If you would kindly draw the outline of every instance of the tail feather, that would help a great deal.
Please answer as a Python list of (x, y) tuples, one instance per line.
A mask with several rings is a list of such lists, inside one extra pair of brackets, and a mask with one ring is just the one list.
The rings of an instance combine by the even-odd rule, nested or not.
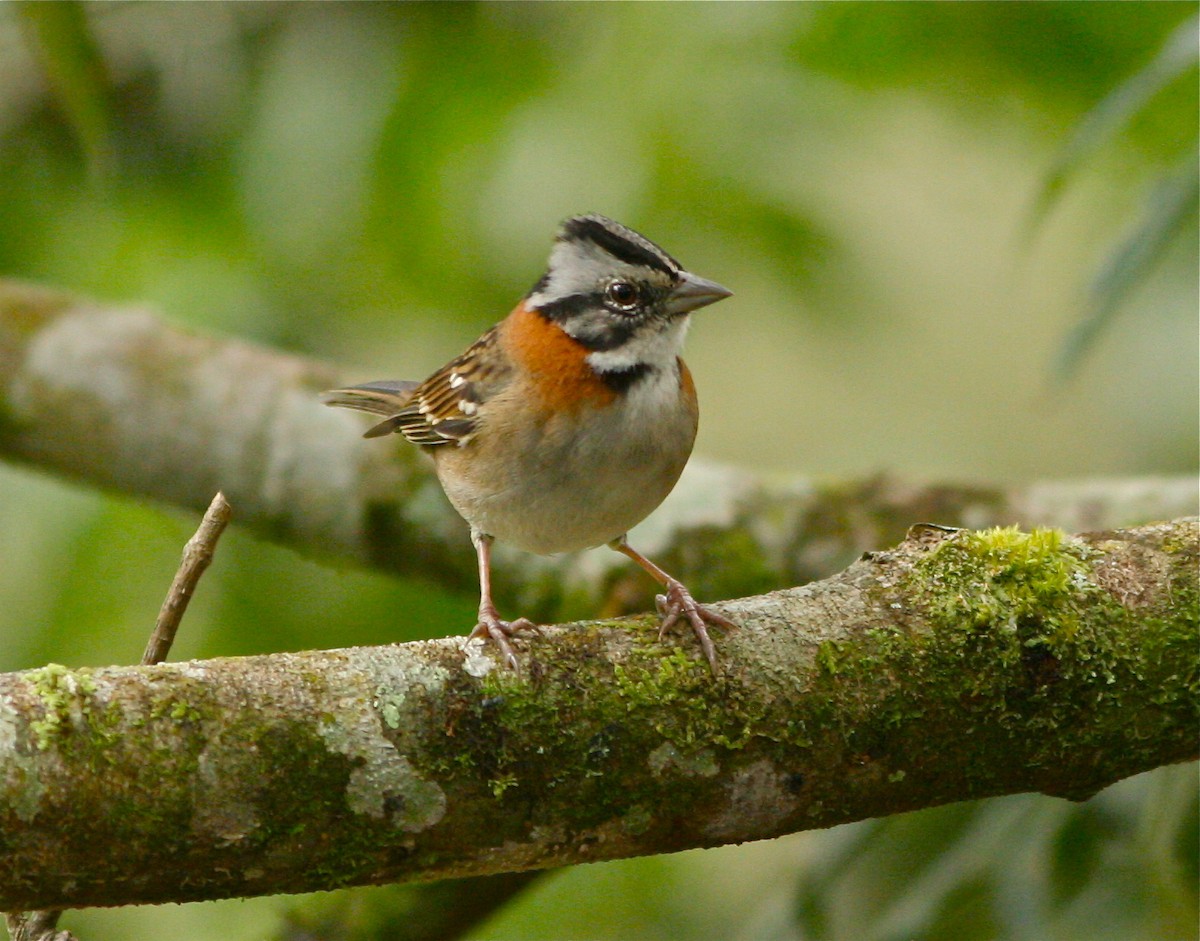
[(389, 417), (394, 416), (410, 403), (412, 392), (421, 384), (417, 381), (396, 380), (370, 382), (355, 386), (327, 391), (320, 395), (324, 404), (332, 406), (349, 408)]

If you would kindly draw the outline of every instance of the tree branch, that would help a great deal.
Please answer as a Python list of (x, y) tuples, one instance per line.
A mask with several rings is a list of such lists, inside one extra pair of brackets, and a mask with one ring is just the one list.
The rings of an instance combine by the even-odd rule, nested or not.
[[(231, 515), (231, 509), (223, 494), (217, 492), (202, 520), (199, 530), (185, 545), (180, 566), (168, 591), (150, 638), (141, 659), (142, 665), (152, 665), (164, 661), (174, 641), (179, 625), (201, 576), (211, 563), (217, 542)], [(70, 933), (56, 930), (63, 911), (59, 909), (6, 913), (4, 917), (12, 941), (76, 941)]]
[[(214, 490), (223, 490), (239, 511), (239, 524), (313, 554), (344, 557), (467, 591), (475, 590), (475, 568), (464, 525), (445, 500), (426, 460), (410, 445), (361, 442), (362, 418), (320, 405), (316, 393), (363, 375), (244, 343), (195, 335), (167, 325), (144, 309), (102, 305), (49, 289), (0, 280), (0, 454), (112, 489), (202, 512)], [(821, 577), (850, 563), (862, 551), (893, 543), (918, 519), (971, 527), (1014, 524), (1056, 526), (1070, 531), (1109, 528), (1197, 513), (1195, 477), (1044, 484), (1011, 488), (921, 486), (885, 478), (833, 485), (795, 479), (775, 481), (693, 459), (672, 496), (637, 532), (638, 545), (704, 599), (748, 595)], [(534, 619), (551, 620), (646, 610), (650, 586), (617, 555), (599, 552), (542, 560), (498, 547), (494, 559), (499, 596)]]
[(1197, 522), (1191, 520), (1071, 538), (1056, 531), (951, 532), (921, 526), (896, 550), (869, 555), (829, 581), (725, 604), (722, 609), (742, 625), (719, 641), (724, 672), (715, 680), (686, 638), (659, 645), (650, 619), (557, 626), (521, 640), (522, 676), (498, 668), (493, 651), (473, 648), (465, 660), (458, 640), (140, 667), (76, 670), (55, 666), (0, 677), (0, 910), (181, 901), (514, 871), (749, 840), (966, 799), (1028, 790), (1080, 799), (1125, 776), (1195, 756), (1200, 693)]

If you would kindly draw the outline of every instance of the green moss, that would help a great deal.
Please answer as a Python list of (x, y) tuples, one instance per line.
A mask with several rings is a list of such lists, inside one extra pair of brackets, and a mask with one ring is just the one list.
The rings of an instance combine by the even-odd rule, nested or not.
[(659, 807), (664, 797), (660, 777), (645, 775), (645, 766), (629, 759), (631, 755), (651, 756), (666, 740), (677, 747), (678, 760), (672, 762), (662, 780), (671, 779), (673, 796), (690, 786), (679, 768), (707, 767), (720, 758), (696, 756), (715, 744), (724, 748), (743, 732), (739, 724), (731, 731), (726, 713), (713, 701), (722, 694), (705, 661), (673, 642), (658, 644), (656, 618), (633, 621), (634, 650), (614, 672), (610, 682), (579, 684), (576, 665), (580, 662), (607, 663), (604, 635), (583, 628), (557, 635), (553, 643), (535, 643), (521, 675), (498, 669), (481, 678), (478, 687), (464, 686), (451, 709), (452, 738), (426, 744), (436, 766), (419, 770), (447, 783), (447, 789), (480, 789), (494, 800), (517, 807), (533, 806), (550, 818), (567, 821), (569, 830), (585, 830), (607, 823), (636, 803)]
[[(859, 754), (891, 757), (890, 775), (936, 759), (939, 726), (961, 727), (961, 712), (973, 716), (972, 739), (976, 747), (1012, 754), (1013, 762), (1053, 769), (1068, 741), (1077, 750), (1081, 733), (1095, 742), (1098, 763), (1112, 760), (1114, 742), (1124, 739), (1130, 748), (1159, 749), (1165, 729), (1172, 735), (1196, 720), (1196, 701), (1160, 693), (1180, 686), (1169, 678), (1182, 670), (1194, 672), (1197, 625), (1193, 572), (1168, 580), (1170, 595), (1126, 607), (1094, 569), (1099, 562), (1112, 566), (1102, 548), (1073, 540), (1057, 530), (1019, 531), (1011, 528), (959, 533), (916, 561), (897, 585), (879, 589), (884, 606), (899, 609), (896, 627), (872, 630), (844, 642), (824, 644), (817, 654), (814, 692), (827, 697), (826, 719), (840, 729), (846, 746)], [(932, 630), (908, 631), (899, 598), (924, 610), (917, 623), (932, 623)], [(988, 781), (977, 781), (955, 789), (960, 793), (987, 793)], [(973, 768), (964, 766), (958, 776), (973, 777)]]
[(1066, 679), (1087, 679), (1079, 673), (1103, 673), (1106, 684), (1115, 681), (1113, 652), (1103, 650), (1109, 632), (1105, 627), (1118, 608), (1091, 579), (1090, 560), (1096, 553), (1057, 530), (1041, 529), (1026, 533), (1010, 528), (958, 533), (914, 564), (907, 586), (908, 595), (922, 605), (935, 625), (935, 632), (922, 648), (945, 662), (947, 672), (956, 663), (965, 674), (938, 676), (953, 697), (973, 696), (985, 698), (999, 722), (1022, 721), (1020, 705), (1028, 697), (1044, 696)]
[[(941, 545), (917, 563), (913, 573), (925, 583), (914, 585), (927, 602), (931, 614), (943, 622), (981, 627), (990, 625), (1017, 630), (1022, 623), (1034, 619), (1043, 629), (1039, 636), (1025, 636), (1028, 643), (1069, 640), (1080, 619), (1077, 606), (1070, 603), (1076, 595), (1095, 595), (1088, 580), (1087, 550), (1056, 529), (1036, 529), (1026, 534), (1012, 527), (961, 533)], [(957, 590), (949, 592), (941, 590), (945, 586), (956, 586)]]
[(199, 722), (203, 719), (204, 714), (198, 704), (188, 699), (181, 698), (176, 691), (171, 694), (154, 699), (151, 703), (147, 715), (148, 721), (158, 721), (163, 720)]
[[(1059, 794), (1058, 773), (1081, 749), (1096, 756), (1096, 780), (1113, 780), (1107, 764), (1129, 766), (1122, 742), (1151, 754), (1161, 750), (1162, 737), (1195, 727), (1195, 700), (1180, 702), (1175, 674), (1188, 668), (1195, 683), (1195, 574), (1168, 580), (1173, 593), (1138, 609), (1124, 606), (1105, 581), (1124, 555), (1047, 530), (1025, 533), (1011, 529), (953, 535), (931, 552), (897, 556), (877, 585), (876, 610), (895, 612), (892, 623), (846, 633), (817, 647), (813, 669), (759, 676), (743, 687), (735, 672), (714, 678), (687, 638), (658, 642), (655, 617), (630, 619), (623, 626), (630, 649), (610, 668), (605, 634), (582, 627), (527, 644), (522, 675), (496, 669), (478, 681), (462, 676), (448, 706), (446, 737), (423, 742), (424, 776), (444, 782), (448, 792), (475, 793), (514, 812), (503, 820), (551, 819), (579, 832), (607, 825), (633, 807), (685, 801), (730, 767), (768, 757), (815, 822), (833, 816), (858, 783), (874, 794), (883, 781), (896, 788), (896, 811), (935, 801), (1011, 790), (1013, 773), (1027, 787), (1030, 767), (1044, 769), (1044, 789)], [(944, 758), (948, 735), (964, 736), (981, 759), (947, 768)], [(820, 791), (821, 768), (852, 769), (835, 790)]]
[(815, 663), (819, 671), (831, 676), (836, 676), (840, 671), (839, 663), (842, 651), (842, 644), (833, 640), (826, 640), (819, 644), (815, 658)]
[(636, 714), (650, 719), (650, 725), (659, 736), (679, 747), (715, 744), (730, 748), (740, 747), (745, 741), (744, 729), (731, 728), (729, 720), (733, 713), (729, 708), (715, 709), (710, 701), (715, 682), (707, 664), (691, 655), (686, 648), (677, 645), (665, 652), (656, 645), (650, 656), (633, 656), (623, 665), (617, 665), (614, 670), (616, 704), (627, 716)]
[(91, 715), (91, 697), (96, 687), (89, 671), (75, 671), (59, 664), (51, 663), (44, 667), (27, 672), (25, 676), (43, 707), (43, 716), (32, 722), (30, 726), (37, 748), (45, 751), (64, 735), (71, 726), (75, 715), (84, 721)]
[(177, 720), (198, 721), (201, 716), (200, 711), (194, 706), (185, 702), (176, 702), (172, 707), (169, 714), (170, 718)]

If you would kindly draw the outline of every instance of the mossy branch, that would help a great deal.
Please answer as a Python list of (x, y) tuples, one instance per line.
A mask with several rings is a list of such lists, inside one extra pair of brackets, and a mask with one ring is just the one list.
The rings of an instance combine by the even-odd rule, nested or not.
[(1200, 701), (1197, 520), (1071, 537), (1054, 530), (971, 532), (919, 526), (897, 549), (868, 555), (826, 582), (727, 603), (722, 609), (742, 625), (719, 642), (723, 671), (715, 680), (687, 637), (659, 644), (650, 618), (552, 627), (521, 640), (522, 674), (500, 669), (491, 650), (462, 651), (460, 640), (123, 668), (72, 670), (56, 666), (0, 676), (0, 910), (196, 900), (516, 871), (749, 840), (972, 798), (1029, 790), (1080, 799), (1125, 776), (1196, 756)]
[[(0, 279), (0, 456), (41, 466), (94, 485), (202, 512), (214, 491), (223, 490), (238, 511), (238, 524), (299, 549), (433, 580), (453, 589), (475, 591), (475, 568), (464, 525), (448, 505), (424, 457), (406, 443), (363, 442), (361, 416), (321, 406), (316, 393), (364, 374), (232, 340), (200, 336), (170, 326), (143, 308), (99, 304), (65, 293)], [(1197, 512), (1195, 477), (1040, 484), (1013, 488), (914, 485), (886, 478), (832, 484), (770, 479), (693, 460), (675, 492), (637, 532), (637, 546), (687, 583), (701, 600), (751, 594), (820, 578), (847, 565), (863, 551), (895, 542), (918, 519), (975, 528), (993, 525), (1056, 526), (1070, 531), (1110, 528)], [(504, 604), (536, 619), (555, 620), (647, 609), (651, 584), (616, 554), (600, 552), (543, 560), (499, 547), (495, 555), (496, 587)]]

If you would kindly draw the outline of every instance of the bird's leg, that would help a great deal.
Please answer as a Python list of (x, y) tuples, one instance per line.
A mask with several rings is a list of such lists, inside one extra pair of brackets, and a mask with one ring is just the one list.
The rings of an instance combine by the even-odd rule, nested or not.
[(632, 559), (665, 588), (665, 594), (656, 596), (656, 601), (661, 621), (659, 633), (660, 641), (682, 616), (686, 618), (698, 640), (714, 674), (718, 671), (715, 650), (706, 625), (729, 629), (737, 627), (733, 622), (711, 609), (696, 602), (686, 587), (628, 544), (626, 537), (622, 537), (610, 543), (610, 547)]
[(510, 622), (501, 620), (491, 597), (490, 556), (492, 537), (472, 530), (471, 538), (477, 553), (480, 589), (480, 600), (478, 612), (478, 622), (468, 637), (468, 641), (478, 637), (493, 641), (499, 649), (507, 665), (515, 672), (519, 672), (519, 664), (509, 641), (510, 637), (518, 631), (536, 628), (534, 624), (526, 618), (519, 618)]

